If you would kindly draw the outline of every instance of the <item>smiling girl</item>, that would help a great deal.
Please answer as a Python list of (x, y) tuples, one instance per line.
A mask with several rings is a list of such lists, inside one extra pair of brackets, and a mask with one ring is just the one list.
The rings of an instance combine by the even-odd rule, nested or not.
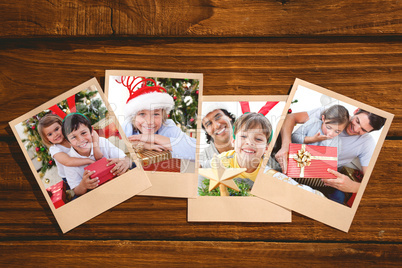
[(333, 105), (327, 109), (322, 112), (321, 116), (321, 120), (313, 118), (309, 120), (292, 133), (292, 142), (302, 144), (300, 143), (323, 146), (340, 147), (340, 140), (338, 136), (344, 130), (347, 125), (349, 121), (349, 114), (347, 110), (344, 106), (338, 105)]
[[(57, 167), (59, 175), (66, 183), (65, 166), (78, 166), (87, 165), (92, 163), (96, 161), (89, 159), (85, 159), (81, 158), (71, 157), (67, 154), (70, 150), (71, 146), (69, 142), (64, 138), (62, 131), (62, 120), (59, 116), (52, 114), (48, 114), (41, 118), (38, 124), (38, 131), (40, 135), (45, 146), (48, 148), (52, 158), (54, 159)], [(94, 146), (94, 151), (96, 159), (101, 159), (103, 155), (102, 154), (98, 146)], [(99, 138), (97, 133), (93, 130), (92, 135), (94, 139), (94, 144), (96, 145)]]

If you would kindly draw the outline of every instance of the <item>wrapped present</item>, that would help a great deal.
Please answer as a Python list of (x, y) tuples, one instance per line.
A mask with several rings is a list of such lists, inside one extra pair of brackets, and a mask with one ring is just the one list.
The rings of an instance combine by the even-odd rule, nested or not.
[(170, 159), (144, 166), (143, 165), (143, 169), (146, 171), (150, 171), (167, 172), (180, 172), (181, 168), (181, 159), (173, 158)]
[(54, 205), (56, 209), (60, 207), (66, 203), (66, 185), (64, 181), (60, 181), (60, 182), (46, 189), (50, 197), (52, 202)]
[(137, 149), (136, 152), (142, 166), (146, 166), (160, 162), (171, 159), (173, 157), (172, 156), (170, 151), (156, 151), (144, 149), (139, 151)]
[(96, 132), (97, 132), (100, 137), (103, 137), (107, 139), (110, 137), (115, 136), (119, 138), (120, 139), (122, 139), (120, 134), (114, 122), (111, 118), (104, 118), (92, 126)]
[(337, 148), (335, 147), (318, 146), (314, 145), (298, 144), (289, 144), (289, 155), (287, 171), (288, 176), (295, 178), (335, 178), (337, 177), (330, 173), (326, 170), (330, 168), (337, 171)]
[(116, 176), (111, 173), (110, 170), (115, 166), (114, 164), (109, 166), (107, 166), (108, 162), (106, 158), (105, 157), (91, 164), (84, 168), (85, 170), (94, 171), (96, 172), (90, 176), (93, 178), (98, 177), (99, 181), (99, 182), (98, 186), (112, 179)]
[[(363, 177), (363, 173), (360, 170), (351, 168), (349, 167), (343, 167), (338, 171), (341, 173), (348, 176), (351, 180), (358, 182), (362, 182), (361, 181)], [(357, 193), (345, 193), (346, 197), (345, 198), (346, 201), (345, 202), (347, 206), (351, 207), (353, 204), (356, 194)]]

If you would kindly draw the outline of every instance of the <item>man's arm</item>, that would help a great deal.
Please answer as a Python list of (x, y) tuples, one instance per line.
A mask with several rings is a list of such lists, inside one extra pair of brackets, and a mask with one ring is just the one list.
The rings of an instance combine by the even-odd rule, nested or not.
[(281, 130), (281, 136), (282, 140), (281, 149), (276, 153), (275, 157), (278, 162), (280, 165), (284, 174), (286, 174), (287, 168), (287, 159), (288, 155), (289, 145), (291, 142), (291, 137), (293, 130), (294, 127), (297, 123), (302, 124), (309, 120), (309, 117), (307, 112), (298, 112), (300, 113), (296, 113), (288, 114), (285, 119)]

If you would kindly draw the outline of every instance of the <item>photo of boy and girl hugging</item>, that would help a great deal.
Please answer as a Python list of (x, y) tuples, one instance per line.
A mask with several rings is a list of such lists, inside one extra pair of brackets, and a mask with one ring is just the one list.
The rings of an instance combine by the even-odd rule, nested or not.
[[(229, 190), (230, 195), (237, 195), (248, 196), (254, 184), (256, 178), (263, 162), (263, 157), (266, 152), (271, 141), (274, 130), (270, 121), (266, 115), (269, 111), (265, 109), (265, 113), (249, 112), (242, 113), (237, 119), (227, 108), (224, 103), (204, 102), (203, 109), (202, 127), (205, 131), (206, 138), (208, 145), (201, 153), (200, 158), (200, 168), (210, 168), (213, 164), (212, 162), (214, 155), (218, 155), (224, 168), (245, 168), (246, 170), (234, 178), (241, 191), (239, 194)], [(199, 195), (220, 195), (217, 189), (210, 192), (208, 191), (209, 181), (205, 178), (199, 175), (198, 190)], [(314, 193), (321, 194), (307, 186), (302, 186)], [(264, 106), (272, 105), (272, 103), (268, 102)], [(289, 183), (295, 182), (289, 178)]]
[(122, 150), (118, 148), (105, 138), (99, 136), (93, 128), (90, 121), (85, 115), (78, 113), (70, 113), (63, 119), (57, 115), (50, 113), (39, 119), (38, 131), (51, 156), (55, 160), (59, 175), (67, 184), (67, 188), (73, 190), (76, 197), (84, 194), (88, 191), (97, 188), (100, 181), (98, 177), (90, 178), (96, 171), (84, 170), (85, 167), (104, 157), (108, 160), (108, 166), (115, 165), (110, 171), (113, 175), (118, 176), (125, 173), (131, 166), (131, 161)]
[[(353, 202), (354, 196), (351, 203), (347, 203), (348, 199), (359, 191), (360, 182), (352, 179), (346, 175), (339, 172), (344, 166), (352, 168), (364, 174), (366, 171), (374, 151), (379, 134), (375, 132), (381, 129), (385, 123), (385, 118), (364, 110), (321, 95), (320, 99), (321, 105), (314, 105), (318, 108), (315, 108), (311, 99), (301, 101), (300, 107), (293, 109), (295, 112), (287, 114), (278, 139), (271, 158), (276, 162), (276, 170), (286, 174), (289, 156), (289, 143), (337, 147), (338, 170), (328, 169), (327, 172), (334, 175), (337, 178), (320, 178), (325, 187), (317, 188), (324, 196), (333, 201), (350, 206)], [(309, 90), (302, 87), (298, 93), (298, 98), (303, 98), (300, 96), (312, 96), (314, 93)], [(276, 173), (274, 177), (280, 178), (285, 177)], [(306, 107), (314, 109), (303, 111)], [(297, 124), (298, 128), (294, 130)]]

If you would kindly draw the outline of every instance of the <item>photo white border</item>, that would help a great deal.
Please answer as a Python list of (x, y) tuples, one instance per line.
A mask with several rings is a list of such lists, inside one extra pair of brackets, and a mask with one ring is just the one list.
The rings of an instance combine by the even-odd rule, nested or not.
[[(137, 167), (133, 169), (102, 186), (91, 191), (68, 203), (56, 209), (53, 204), (44, 184), (34, 166), (22, 141), (15, 126), (36, 115), (54, 105), (81, 91), (94, 86), (108, 109), (110, 117), (114, 119), (115, 124), (119, 132), (122, 133), (122, 129), (117, 120), (96, 78), (93, 78), (74, 88), (43, 104), (29, 112), (9, 122), (11, 128), (38, 184), (43, 194), (63, 233), (65, 233), (128, 199), (150, 187), (151, 184), (143, 170)], [(131, 156), (135, 157), (134, 151), (128, 147)]]
[(310, 83), (297, 78), (294, 83), (291, 91), (278, 129), (282, 128), (283, 122), (298, 87), (302, 86), (307, 88), (352, 105), (386, 118), (385, 124), (381, 130), (375, 149), (361, 183), (353, 204), (351, 208), (331, 200), (320, 197), (309, 192), (272, 177), (269, 173), (264, 173), (261, 168), (251, 193), (259, 197), (289, 209), (343, 231), (348, 232), (366, 187), (384, 141), (390, 127), (393, 115), (389, 113), (344, 96), (319, 86)]

